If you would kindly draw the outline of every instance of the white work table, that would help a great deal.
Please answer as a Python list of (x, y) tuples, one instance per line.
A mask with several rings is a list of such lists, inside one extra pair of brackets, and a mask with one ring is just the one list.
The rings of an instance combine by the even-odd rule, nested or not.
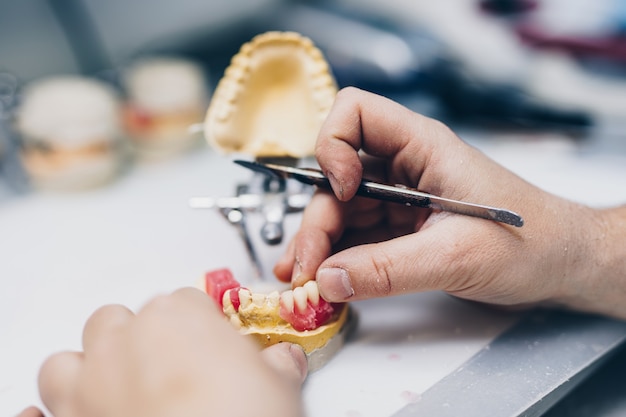
[[(80, 349), (81, 328), (93, 310), (106, 303), (122, 303), (136, 310), (151, 296), (193, 284), (204, 271), (227, 266), (242, 280), (253, 273), (243, 245), (233, 227), (218, 212), (188, 208), (190, 196), (233, 196), (237, 182), (245, 182), (251, 174), (231, 163), (229, 158), (205, 149), (167, 163), (133, 166), (129, 172), (105, 188), (77, 194), (32, 193), (0, 202), (0, 416), (11, 416), (30, 404), (40, 405), (35, 380), (42, 361), (55, 350)], [(311, 375), (303, 388), (309, 416), (379, 417), (393, 414), (407, 405), (420, 403), (423, 394), (453, 372), (520, 320), (521, 314), (501, 312), (458, 300), (441, 293), (428, 293), (353, 303), (360, 320), (353, 338), (327, 366)], [(571, 142), (558, 138), (469, 140), (488, 154), (533, 183), (554, 193), (599, 207), (626, 202), (626, 152), (581, 151)], [(259, 247), (263, 264), (268, 271), (284, 246), (273, 248)], [(295, 214), (287, 225), (287, 234), (292, 233), (298, 220)]]

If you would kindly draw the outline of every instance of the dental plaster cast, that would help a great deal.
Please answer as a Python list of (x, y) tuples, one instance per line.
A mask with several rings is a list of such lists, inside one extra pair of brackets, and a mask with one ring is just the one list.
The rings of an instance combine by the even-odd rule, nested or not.
[(227, 268), (207, 272), (195, 285), (205, 292), (220, 305), (225, 316), (240, 333), (253, 338), (263, 347), (282, 342), (296, 343), (302, 347), (307, 355), (309, 371), (314, 371), (325, 365), (343, 345), (345, 339), (353, 328), (356, 320), (353, 313), (346, 303), (329, 303), (320, 297), (317, 281), (309, 281), (302, 286), (293, 289), (265, 291), (258, 289), (242, 287)]
[(268, 32), (257, 36), (243, 46), (233, 58), (217, 86), (206, 115), (204, 130), (206, 139), (211, 146), (225, 153), (240, 153), (260, 157), (292, 157), (299, 158), (313, 155), (317, 134), (333, 103), (337, 90), (336, 82), (323, 55), (311, 40), (295, 32)]
[[(208, 143), (221, 152), (247, 154), (259, 158), (291, 157), (301, 158), (313, 155), (318, 132), (332, 105), (337, 92), (337, 87), (328, 64), (320, 51), (311, 40), (295, 32), (268, 32), (257, 36), (240, 48), (218, 84), (206, 114), (204, 130)], [(292, 289), (243, 288), (228, 269), (208, 272), (196, 285), (208, 294), (221, 306), (225, 316), (242, 334), (253, 337), (263, 348), (281, 342), (291, 342), (302, 346), (308, 358), (309, 371), (319, 369), (339, 350), (356, 321), (354, 314), (345, 303), (329, 303), (320, 297), (317, 283), (313, 281)]]

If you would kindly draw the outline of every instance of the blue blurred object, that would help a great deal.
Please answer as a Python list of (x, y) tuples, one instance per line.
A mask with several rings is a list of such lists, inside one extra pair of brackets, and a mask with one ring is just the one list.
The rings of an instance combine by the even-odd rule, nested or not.
[(15, 110), (18, 104), (18, 92), (19, 82), (17, 77), (8, 72), (0, 72), (0, 183), (0, 200), (7, 196), (26, 192), (29, 188), (29, 182), (25, 172), (21, 164), (19, 156), (19, 149), (20, 145), (18, 136), (13, 128), (12, 124)]
[(0, 117), (0, 184), (0, 201), (8, 197), (23, 194), (30, 190), (30, 185), (28, 177), (24, 170), (19, 157), (19, 143), (18, 138), (14, 131), (11, 127), (8, 119)]
[(479, 2), (480, 9), (496, 15), (513, 15), (526, 12), (532, 10), (538, 6), (536, 0), (483, 0)]
[(437, 103), (438, 113), (433, 115), (448, 122), (503, 128), (557, 131), (574, 135), (584, 135), (593, 124), (592, 116), (584, 112), (558, 108), (544, 104), (532, 97), (517, 85), (507, 85), (478, 78), (469, 73), (433, 35), (417, 28), (408, 30), (373, 16), (364, 16), (357, 13), (330, 6), (325, 8), (294, 5), (282, 8), (273, 14), (268, 26), (272, 29), (295, 30), (311, 38), (325, 54), (334, 72), (340, 86), (352, 85), (385, 95), (392, 96), (409, 92), (426, 95)]
[[(547, 105), (533, 98), (518, 85), (508, 85), (470, 73), (465, 63), (452, 53), (435, 35), (417, 27), (401, 27), (398, 22), (386, 20), (380, 16), (342, 7), (330, 1), (307, 2), (258, 0), (259, 13), (240, 12), (241, 18), (217, 28), (207, 24), (207, 31), (177, 36), (161, 35), (163, 39), (140, 43), (122, 37), (128, 48), (124, 58), (131, 60), (137, 56), (155, 53), (173, 54), (191, 58), (205, 65), (212, 75), (211, 81), (215, 83), (241, 45), (257, 34), (270, 30), (293, 30), (309, 37), (324, 52), (341, 87), (351, 85), (394, 98), (409, 97), (413, 104), (418, 96), (426, 106), (417, 110), (447, 122), (515, 129), (548, 130), (584, 135), (595, 120), (588, 114)], [(66, 36), (80, 72), (105, 78), (112, 83), (116, 83), (115, 63), (121, 56), (110, 51), (122, 48), (112, 48), (114, 34), (111, 15), (105, 19), (101, 7), (113, 14), (114, 6), (95, 1), (73, 0), (62, 6), (51, 0), (47, 0), (49, 7)], [(515, 7), (532, 4), (528, 1), (495, 0), (490, 3), (492, 7)], [(138, 27), (133, 32), (136, 38), (140, 36)], [(121, 8), (124, 2), (120, 0), (114, 4)]]
[(525, 92), (519, 86), (494, 83), (473, 78), (470, 74), (464, 73), (460, 65), (454, 65), (452, 61), (443, 59), (432, 66), (428, 74), (427, 89), (440, 100), (444, 108), (444, 118), (461, 123), (496, 128), (548, 131), (556, 131), (578, 137), (586, 135), (594, 125), (593, 117), (586, 112), (560, 108), (543, 103)]

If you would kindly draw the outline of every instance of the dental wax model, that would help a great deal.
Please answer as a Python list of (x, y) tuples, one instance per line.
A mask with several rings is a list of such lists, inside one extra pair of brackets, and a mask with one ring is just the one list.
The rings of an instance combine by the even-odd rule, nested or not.
[(65, 76), (48, 78), (36, 81), (27, 86), (24, 92), (22, 104), (18, 111), (16, 123), (23, 144), (21, 154), (22, 162), (32, 184), (36, 188), (62, 190), (78, 190), (102, 185), (116, 176), (121, 164), (120, 142), (122, 137), (121, 116), (121, 102), (116, 92), (109, 86), (99, 81), (78, 76)]
[(330, 71), (329, 66), (319, 49), (307, 38), (293, 32), (268, 32), (257, 36), (242, 46), (239, 52), (235, 55), (215, 91), (206, 115), (204, 130), (206, 138), (210, 145), (225, 153), (235, 152), (261, 157), (304, 157), (312, 155), (318, 132), (332, 105), (337, 91), (336, 83)]
[(308, 281), (304, 286), (280, 291), (276, 290), (265, 292), (242, 287), (227, 268), (208, 272), (196, 285), (214, 299), (222, 308), (224, 314), (231, 324), (243, 334), (254, 338), (263, 348), (281, 342), (296, 343), (302, 347), (307, 355), (310, 372), (319, 369), (341, 348), (347, 335), (353, 326), (355, 320), (353, 314), (345, 303), (329, 303), (320, 297), (317, 282)]
[(205, 75), (202, 68), (194, 62), (186, 59), (170, 57), (152, 57), (138, 60), (125, 73), (124, 81), (128, 98), (125, 109), (125, 122), (126, 128), (140, 158), (147, 159), (159, 159), (177, 155), (190, 149), (199, 143), (199, 136), (190, 132), (190, 126), (202, 123), (208, 99), (208, 88)]

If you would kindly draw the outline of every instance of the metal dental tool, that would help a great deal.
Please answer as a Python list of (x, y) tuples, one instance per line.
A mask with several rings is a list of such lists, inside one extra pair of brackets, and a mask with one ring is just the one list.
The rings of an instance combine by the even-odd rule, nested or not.
[[(523, 226), (524, 221), (518, 214), (505, 209), (447, 199), (422, 192), (400, 185), (393, 186), (362, 179), (356, 195), (402, 204), (409, 206), (431, 208), (495, 221), (519, 227)], [(320, 170), (311, 168), (299, 168), (268, 163), (264, 163), (240, 160), (235, 160), (234, 162), (247, 168), (274, 178), (286, 179), (292, 178), (302, 183), (313, 185), (323, 188), (330, 189), (329, 181)]]
[[(249, 230), (250, 225), (249, 218), (250, 213), (260, 215), (262, 222), (260, 230), (260, 235), (263, 242), (271, 246), (280, 244), (285, 236), (284, 223), (287, 214), (301, 212), (309, 202), (313, 189), (302, 184), (298, 187), (288, 187), (286, 179), (257, 173), (247, 183), (237, 185), (237, 192), (235, 197), (194, 197), (189, 200), (189, 207), (196, 209), (214, 209), (219, 211), (231, 225), (235, 226), (244, 244), (250, 259), (258, 276), (263, 279), (263, 270), (262, 265)], [(282, 162), (293, 163), (293, 160), (279, 160)]]

